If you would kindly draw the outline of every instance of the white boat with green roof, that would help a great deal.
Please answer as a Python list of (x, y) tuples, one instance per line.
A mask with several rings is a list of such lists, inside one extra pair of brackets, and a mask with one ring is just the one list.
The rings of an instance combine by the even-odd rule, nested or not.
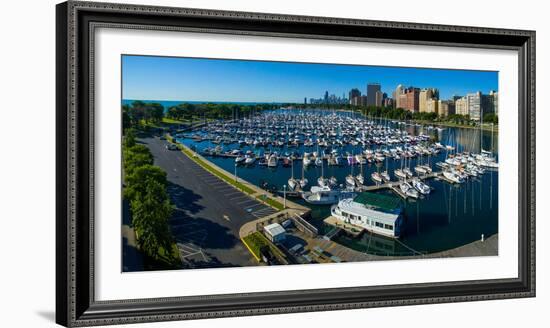
[(402, 232), (403, 219), (402, 212), (401, 201), (394, 197), (373, 193), (365, 192), (352, 199), (341, 199), (338, 204), (331, 207), (331, 214), (340, 221), (360, 227), (370, 232), (392, 238), (399, 238)]

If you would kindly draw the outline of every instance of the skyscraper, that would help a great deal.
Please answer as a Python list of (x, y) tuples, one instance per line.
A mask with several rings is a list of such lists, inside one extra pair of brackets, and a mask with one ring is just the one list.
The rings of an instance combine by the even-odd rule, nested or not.
[(404, 92), (403, 91), (403, 87), (400, 83), (396, 88), (393, 94), (394, 102), (394, 106), (397, 108), (403, 108), (403, 105), (401, 101), (401, 96)]
[(419, 110), (419, 100), (420, 88), (410, 87), (405, 90), (406, 102), (406, 106), (401, 106), (405, 109), (412, 112), (418, 112)]
[(444, 117), (455, 114), (455, 105), (453, 100), (445, 101), (439, 100), (438, 103), (438, 115)]
[(479, 92), (468, 94), (467, 93), (468, 105), (468, 113), (470, 117), (470, 119), (478, 121), (480, 120), (482, 115), (483, 115), (481, 101), (482, 103), (482, 96), (481, 92), (477, 91)]
[(497, 91), (491, 90), (488, 95), (482, 95), (482, 110), (483, 114), (492, 113), (493, 113), (498, 116), (498, 93)]
[(379, 90), (375, 92), (375, 106), (380, 107), (383, 105), (384, 96), (385, 94)]
[(358, 106), (359, 104), (359, 99), (358, 99), (361, 95), (361, 93), (359, 89), (355, 88), (349, 91), (349, 102), (351, 105)]
[(367, 106), (377, 106), (376, 103), (376, 93), (381, 91), (381, 87), (379, 83), (369, 83), (367, 86)]
[(328, 103), (329, 99), (329, 95), (328, 91), (325, 91), (324, 99), (325, 103)]
[(459, 115), (468, 115), (469, 113), (468, 97), (461, 97), (455, 100), (455, 113)]

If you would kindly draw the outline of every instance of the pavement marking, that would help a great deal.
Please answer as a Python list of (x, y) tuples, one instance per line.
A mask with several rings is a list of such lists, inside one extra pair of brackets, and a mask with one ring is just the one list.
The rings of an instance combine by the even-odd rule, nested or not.
[(256, 202), (258, 201), (256, 201), (252, 199), (248, 199), (246, 200), (235, 203), (238, 205), (242, 205), (247, 203), (251, 203), (251, 205), (254, 204), (260, 204)]
[(259, 206), (261, 207), (265, 205), (259, 203), (258, 204), (250, 205), (252, 206), (247, 206), (247, 208), (245, 210), (249, 212), (256, 212), (259, 210), (257, 209), (256, 209), (253, 211), (250, 210), (253, 209), (255, 207)]
[(243, 201), (249, 197), (246, 196), (238, 196), (240, 197), (235, 197), (233, 198), (229, 197), (229, 200), (233, 201), (231, 202)]
[[(235, 199), (243, 197), (248, 197), (244, 195), (243, 196), (242, 192), (238, 191), (233, 191), (226, 194), (226, 196), (230, 199)], [(231, 198), (236, 195), (237, 195), (239, 196), (235, 198)]]
[(269, 215), (276, 213), (277, 212), (270, 209), (262, 209), (260, 210), (254, 211), (253, 213), (264, 216)]

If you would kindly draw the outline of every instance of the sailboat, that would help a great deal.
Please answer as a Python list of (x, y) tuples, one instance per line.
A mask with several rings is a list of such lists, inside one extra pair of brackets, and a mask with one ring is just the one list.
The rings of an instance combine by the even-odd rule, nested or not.
[(304, 177), (305, 169), (305, 165), (303, 165), (302, 168), (302, 177), (299, 181), (300, 188), (303, 189), (307, 186), (308, 182), (308, 179)]
[(401, 167), (399, 169), (395, 169), (394, 172), (395, 176), (401, 179), (406, 179), (407, 177), (405, 173), (403, 171), (403, 162), (404, 160), (402, 156), (401, 158)]
[(356, 185), (355, 177), (353, 175), (353, 165), (354, 159), (353, 155), (349, 155), (348, 158), (348, 162), (350, 165), (350, 174), (345, 178), (346, 182), (346, 184), (350, 187), (355, 187)]
[[(406, 176), (408, 178), (412, 177), (414, 175), (413, 173), (407, 165), (407, 163), (406, 165), (402, 170), (403, 172)], [(411, 161), (410, 157), (409, 159), (409, 163), (408, 165), (410, 165)], [(406, 162), (406, 160), (404, 161)]]
[(360, 161), (360, 173), (355, 176), (356, 183), (360, 186), (364, 184), (363, 167), (363, 165)]
[(293, 165), (294, 161), (292, 159), (291, 162), (291, 177), (288, 181), (288, 185), (290, 190), (293, 191), (295, 190), (298, 183), (294, 178), (294, 172)]
[(386, 163), (385, 170), (380, 173), (381, 178), (386, 182), (389, 182), (391, 180), (387, 169), (388, 169), (388, 157), (386, 157)]
[(328, 179), (324, 178), (324, 167), (322, 161), (321, 162), (321, 175), (318, 179), (317, 182), (320, 187), (329, 187), (329, 183)]
[(308, 166), (312, 163), (311, 162), (310, 154), (306, 152), (304, 152), (303, 157), (303, 167), (307, 167)]

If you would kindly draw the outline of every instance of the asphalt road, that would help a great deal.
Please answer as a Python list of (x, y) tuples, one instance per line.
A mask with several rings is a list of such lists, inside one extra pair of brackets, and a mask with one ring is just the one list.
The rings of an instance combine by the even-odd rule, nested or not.
[(179, 151), (171, 151), (166, 149), (167, 142), (156, 138), (139, 139), (148, 146), (155, 159), (155, 164), (167, 171), (168, 189), (172, 201), (176, 207), (170, 223), (182, 257), (189, 266), (194, 268), (209, 267), (227, 267), (257, 265), (251, 255), (239, 239), (239, 229), (245, 223), (275, 212), (272, 208), (252, 199), (205, 170)]

